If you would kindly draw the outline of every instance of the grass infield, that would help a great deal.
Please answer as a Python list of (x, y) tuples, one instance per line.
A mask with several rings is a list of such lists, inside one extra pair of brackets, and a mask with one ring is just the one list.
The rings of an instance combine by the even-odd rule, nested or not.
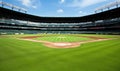
[(49, 35), (51, 36), (47, 35), (49, 36), (44, 36), (36, 38), (35, 39), (35, 40), (39, 40), (53, 42), (77, 42), (89, 40), (93, 40), (91, 39), (86, 37), (82, 37), (78, 36), (80, 37), (77, 36), (65, 35), (51, 35), (53, 36)]
[[(119, 71), (120, 69), (120, 36), (110, 35), (88, 35), (84, 34), (70, 35), (45, 35), (47, 34), (39, 35), (40, 34), (36, 35), (14, 35), (0, 36), (0, 71)], [(59, 42), (67, 41), (69, 42), (78, 41), (92, 40), (84, 38), (81, 40), (81, 37), (74, 37), (77, 36), (94, 36), (106, 38), (116, 38), (116, 39), (94, 42), (83, 44), (80, 47), (67, 49), (61, 49), (49, 48), (45, 46), (41, 43), (38, 42), (34, 42), (22, 40), (15, 39), (19, 37), (30, 36), (39, 36), (43, 36), (46, 38), (35, 38), (38, 40), (46, 40), (54, 42), (58, 41)], [(51, 36), (53, 37), (50, 37)], [(65, 38), (66, 37), (68, 38)], [(67, 40), (68, 39), (70, 40)]]

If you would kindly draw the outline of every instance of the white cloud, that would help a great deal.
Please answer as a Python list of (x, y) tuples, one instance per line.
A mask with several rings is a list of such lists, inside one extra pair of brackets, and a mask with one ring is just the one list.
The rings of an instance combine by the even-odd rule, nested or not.
[(107, 1), (108, 0), (74, 0), (71, 4), (70, 6), (73, 7), (85, 7), (89, 6), (103, 2)]
[(19, 0), (22, 4), (23, 5), (27, 7), (37, 8), (37, 6), (33, 4), (37, 3), (36, 2), (36, 0)]
[(25, 6), (29, 7), (31, 4), (31, 0), (20, 0), (24, 6)]
[(81, 11), (79, 11), (79, 14), (84, 13)]
[(82, 11), (78, 11), (79, 16), (84, 16), (89, 14), (87, 13)]
[(60, 0), (60, 4), (63, 4), (65, 1), (66, 0)]
[(58, 8), (57, 13), (63, 13), (65, 11), (63, 9), (59, 9)]

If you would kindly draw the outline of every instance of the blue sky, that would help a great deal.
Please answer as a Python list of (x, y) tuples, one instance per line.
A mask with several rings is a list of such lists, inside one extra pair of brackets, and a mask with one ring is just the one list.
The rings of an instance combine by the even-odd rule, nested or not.
[(112, 2), (116, 1), (118, 0), (2, 0), (5, 2), (21, 7), (27, 9), (27, 13), (30, 14), (41, 16), (60, 17), (74, 17), (83, 16), (91, 14), (93, 14), (96, 8), (97, 8)]

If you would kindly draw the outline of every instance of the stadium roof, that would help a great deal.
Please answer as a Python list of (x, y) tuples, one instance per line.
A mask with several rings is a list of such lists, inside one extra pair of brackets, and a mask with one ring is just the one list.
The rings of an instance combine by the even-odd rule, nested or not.
[(81, 17), (47, 17), (37, 16), (29, 14), (23, 13), (8, 9), (0, 7), (0, 18), (6, 18), (13, 19), (22, 20), (35, 22), (48, 23), (74, 23), (87, 22), (99, 20), (109, 19), (114, 18), (120, 17), (120, 7), (118, 8), (113, 9), (106, 11), (94, 14)]

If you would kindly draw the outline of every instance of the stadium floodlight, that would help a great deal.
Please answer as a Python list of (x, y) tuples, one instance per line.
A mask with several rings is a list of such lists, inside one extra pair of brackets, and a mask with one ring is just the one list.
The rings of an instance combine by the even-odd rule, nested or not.
[(27, 12), (27, 10), (23, 8), (21, 8), (21, 10)]
[(120, 0), (113, 2), (101, 7), (95, 9), (95, 12), (99, 11), (103, 11), (104, 9), (108, 9), (115, 6), (118, 7), (120, 4)]
[(23, 8), (17, 6), (13, 6), (13, 8), (17, 9), (17, 10), (26, 12), (27, 10)]
[(24, 11), (26, 14), (27, 10), (25, 9), (14, 5), (1, 1), (0, 0), (0, 5), (1, 3), (2, 7), (7, 6), (11, 8), (13, 11), (13, 9), (17, 9), (19, 11)]
[(16, 6), (13, 6), (13, 8), (20, 10), (20, 7)]
[(4, 2), (1, 3), (4, 4), (6, 6), (12, 7), (14, 5)]

